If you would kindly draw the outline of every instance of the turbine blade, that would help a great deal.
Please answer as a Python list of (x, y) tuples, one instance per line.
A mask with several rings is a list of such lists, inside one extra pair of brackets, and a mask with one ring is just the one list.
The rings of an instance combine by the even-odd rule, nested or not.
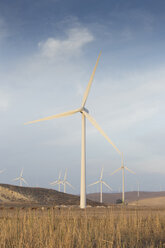
[(87, 118), (95, 127), (97, 130), (98, 128), (98, 130), (108, 141), (116, 150), (121, 156), (121, 152), (119, 150), (113, 143), (101, 128), (93, 118), (94, 117), (91, 117), (88, 113), (83, 110), (82, 113), (83, 111), (83, 113)]
[(64, 181), (66, 181), (67, 175), (67, 169), (65, 170)]
[(66, 112), (60, 114), (54, 115), (47, 117), (32, 121), (30, 121), (26, 123), (24, 123), (25, 125), (34, 123), (42, 121), (49, 120), (62, 117), (71, 115), (81, 111), (81, 108), (78, 109)]
[(50, 183), (50, 185), (56, 185), (54, 184), (58, 183), (57, 179), (56, 181)]
[(22, 177), (23, 173), (23, 167), (20, 174), (20, 177)]
[(55, 186), (59, 184), (60, 183), (55, 183), (50, 185)]
[(100, 180), (102, 180), (103, 174), (103, 169), (102, 167), (101, 173)]
[(58, 180), (60, 180), (61, 176), (61, 172), (60, 170)]
[(88, 185), (88, 187), (98, 184), (100, 181), (97, 181), (93, 183)]
[(27, 186), (28, 184), (24, 178), (21, 178), (22, 182), (23, 181)]
[(112, 188), (107, 184), (103, 181), (102, 183), (108, 188), (112, 191)]
[(91, 86), (95, 73), (97, 66), (101, 55), (101, 51), (100, 53), (97, 60), (93, 71), (90, 79), (88, 83), (88, 85), (84, 94), (83, 100), (82, 103), (82, 107), (84, 107), (89, 93)]
[(20, 177), (12, 179), (12, 181), (15, 181), (20, 180)]
[(64, 182), (71, 187), (73, 189), (75, 189), (68, 181)]
[(121, 167), (119, 168), (112, 173), (111, 176), (116, 173), (120, 170), (121, 170)]
[(53, 186), (62, 184), (62, 182), (58, 182), (60, 181), (57, 182), (51, 185)]
[(124, 168), (130, 172), (130, 173), (135, 174), (136, 174), (136, 173), (128, 168), (129, 167), (124, 166)]

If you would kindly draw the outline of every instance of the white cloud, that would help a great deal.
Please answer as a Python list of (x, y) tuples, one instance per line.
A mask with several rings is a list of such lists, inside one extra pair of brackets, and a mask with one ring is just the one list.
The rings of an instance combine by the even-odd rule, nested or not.
[(80, 53), (82, 48), (87, 44), (92, 41), (94, 40), (94, 38), (87, 28), (72, 28), (66, 32), (67, 36), (67, 38), (62, 40), (54, 38), (49, 38), (44, 42), (40, 42), (39, 45), (41, 52), (42, 55), (47, 57), (52, 58), (57, 57), (55, 56), (62, 54), (69, 55), (76, 55)]

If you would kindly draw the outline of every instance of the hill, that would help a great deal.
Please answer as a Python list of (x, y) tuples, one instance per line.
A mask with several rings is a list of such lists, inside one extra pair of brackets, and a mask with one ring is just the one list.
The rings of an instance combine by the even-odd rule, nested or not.
[(139, 206), (154, 207), (165, 207), (165, 197), (161, 196), (163, 197), (156, 197), (144, 199), (137, 201), (139, 202), (135, 201), (130, 203), (131, 206), (139, 204), (137, 205)]
[[(125, 201), (129, 203), (132, 202), (138, 201), (139, 202), (144, 199), (157, 198), (161, 197), (165, 197), (165, 191), (157, 192), (139, 192), (139, 198), (138, 196), (138, 192), (136, 191), (132, 191), (134, 192), (126, 192), (125, 195)], [(103, 202), (106, 204), (115, 204), (117, 199), (122, 199), (122, 194), (120, 193), (103, 193)], [(88, 193), (87, 198), (94, 201), (99, 201), (100, 194), (98, 193), (92, 193), (94, 194), (89, 194)]]
[[(41, 206), (68, 205), (77, 205), (79, 206), (80, 201), (80, 197), (75, 195), (63, 193), (52, 189), (39, 188), (27, 187), (23, 187), (5, 184), (0, 184), (0, 206)], [(87, 200), (87, 204), (92, 206), (101, 205), (100, 203), (97, 203), (91, 200)]]

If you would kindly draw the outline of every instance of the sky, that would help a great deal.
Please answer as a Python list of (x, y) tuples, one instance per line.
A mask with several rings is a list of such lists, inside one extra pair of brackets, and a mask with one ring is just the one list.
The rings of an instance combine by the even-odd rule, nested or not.
[[(86, 104), (89, 112), (123, 154), (125, 165), (136, 173), (135, 175), (126, 172), (125, 178), (126, 184), (126, 190), (137, 190), (138, 181), (142, 190), (165, 191), (165, 155), (164, 151), (165, 143), (165, 96), (165, 58), (164, 54), (165, 34), (164, 30), (165, 16), (165, 2), (161, 0), (124, 0), (105, 0), (101, 1), (95, 0), (85, 1), (73, 0), (40, 0), (36, 1), (26, 0), (4, 1), (0, 0), (0, 120), (0, 150), (1, 162), (0, 169), (6, 169), (0, 176), (1, 183), (18, 184), (11, 180), (18, 176), (22, 168), (24, 169), (24, 177), (30, 186), (51, 187), (49, 183), (57, 179), (60, 171), (64, 174), (66, 167), (68, 171), (68, 180), (75, 188), (74, 192), (67, 187), (67, 192), (79, 194), (80, 182), (81, 147), (81, 117), (79, 113), (71, 116), (24, 126), (25, 122), (60, 113), (80, 107), (84, 93), (100, 51), (102, 52), (91, 89)], [(112, 172), (121, 166), (121, 157), (100, 133), (87, 120), (87, 146), (86, 171), (87, 185), (99, 179), (102, 166), (104, 169), (104, 179), (112, 188), (114, 192), (121, 190), (121, 171), (111, 177)], [(98, 191), (99, 187), (93, 187), (86, 189), (89, 193)]]

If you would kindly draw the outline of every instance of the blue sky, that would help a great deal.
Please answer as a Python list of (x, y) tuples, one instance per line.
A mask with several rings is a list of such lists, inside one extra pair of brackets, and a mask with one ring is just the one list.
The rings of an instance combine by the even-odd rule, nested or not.
[[(126, 189), (136, 188), (136, 180), (140, 180), (141, 188), (145, 190), (156, 190), (162, 187), (165, 191), (165, 165), (164, 145), (165, 135), (164, 127), (165, 123), (164, 115), (165, 105), (164, 95), (165, 89), (165, 68), (164, 49), (165, 39), (164, 26), (165, 18), (164, 14), (165, 8), (165, 1), (93, 1), (70, 1), (43, 0), (39, 1), (0, 1), (0, 112), (1, 122), (0, 139), (1, 169), (7, 169), (0, 177), (1, 182), (12, 183), (11, 179), (17, 176), (23, 166), (25, 178), (32, 186), (50, 187), (48, 183), (57, 178), (60, 169), (64, 175), (64, 169), (68, 167), (68, 178), (77, 189), (75, 193), (79, 193), (81, 137), (81, 120), (79, 114), (69, 117), (27, 126), (22, 125), (26, 122), (76, 108), (80, 106), (85, 89), (100, 51), (102, 53), (91, 90), (86, 105), (91, 114), (124, 155), (125, 162), (128, 167), (136, 172), (136, 176), (127, 174)], [(102, 166), (104, 166), (104, 177), (114, 190), (118, 190), (121, 183), (121, 174), (110, 177), (110, 173), (120, 166), (121, 160), (119, 156), (106, 140), (87, 121), (87, 183), (95, 181), (99, 175)]]

